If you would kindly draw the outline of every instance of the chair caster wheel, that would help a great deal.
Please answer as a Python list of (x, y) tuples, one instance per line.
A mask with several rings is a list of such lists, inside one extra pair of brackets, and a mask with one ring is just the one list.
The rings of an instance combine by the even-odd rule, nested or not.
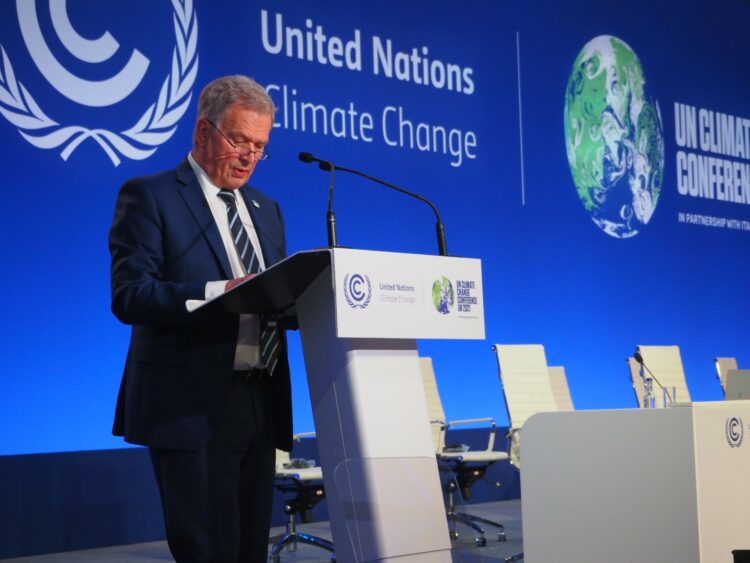
[(506, 542), (507, 540), (506, 532), (503, 531), (498, 533), (498, 541), (501, 542)]
[(483, 537), (477, 537), (475, 540), (475, 542), (478, 547), (482, 547), (486, 546), (486, 539)]
[(451, 530), (450, 533), (450, 538), (453, 540), (457, 540), (459, 537), (459, 532), (455, 530)]
[(277, 554), (271, 556), (271, 562), (274, 563), (280, 563), (280, 556)]

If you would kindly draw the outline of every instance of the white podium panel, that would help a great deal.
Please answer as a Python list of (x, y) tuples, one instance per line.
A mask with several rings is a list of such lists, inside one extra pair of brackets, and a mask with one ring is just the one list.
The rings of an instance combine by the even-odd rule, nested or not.
[(451, 561), (449, 533), (421, 377), (415, 339), (338, 338), (337, 334), (330, 272), (323, 272), (296, 303), (331, 525), (337, 560), (355, 563), (395, 560), (414, 563), (447, 563)]
[(521, 472), (524, 548), (527, 563), (598, 561), (613, 563), (657, 563), (672, 562), (733, 563), (732, 549), (750, 549), (750, 527), (746, 515), (750, 500), (750, 401), (695, 403), (691, 406), (657, 409), (541, 413), (530, 418), (522, 429), (523, 468)]
[(333, 277), (336, 298), (337, 336), (361, 338), (485, 339), (481, 263), (478, 259), (368, 251), (335, 248), (332, 252)]

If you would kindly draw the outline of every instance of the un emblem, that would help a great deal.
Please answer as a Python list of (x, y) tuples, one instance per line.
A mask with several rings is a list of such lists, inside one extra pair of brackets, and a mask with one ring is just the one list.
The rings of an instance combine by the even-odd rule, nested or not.
[(726, 422), (726, 435), (727, 441), (730, 447), (738, 447), (743, 443), (744, 433), (742, 419), (738, 417), (729, 417)]
[(344, 295), (346, 300), (350, 307), (357, 309), (364, 309), (369, 305), (372, 295), (372, 289), (370, 280), (367, 275), (355, 274), (347, 274), (344, 279)]
[[(112, 131), (106, 128), (91, 128), (72, 123), (60, 123), (47, 115), (32, 94), (16, 76), (12, 62), (4, 47), (0, 43), (0, 112), (30, 144), (41, 149), (61, 149), (60, 155), (65, 162), (81, 143), (90, 138), (96, 142), (117, 167), (121, 156), (134, 160), (143, 160), (152, 155), (159, 146), (171, 138), (189, 105), (198, 68), (197, 42), (198, 24), (191, 0), (172, 0), (175, 40), (171, 68), (154, 100), (140, 116), (134, 119), (131, 125), (120, 131)], [(151, 62), (135, 48), (117, 74), (103, 80), (88, 80), (76, 75), (63, 65), (48, 44), (41, 27), (35, 0), (16, 0), (16, 8), (21, 35), (32, 60), (48, 83), (66, 98), (78, 104), (93, 108), (112, 107), (127, 98), (141, 84)], [(65, 0), (49, 0), (49, 18), (57, 36), (53, 44), (61, 44), (79, 64), (96, 65), (112, 59), (120, 46), (108, 30), (96, 39), (89, 39), (79, 34), (70, 20)]]

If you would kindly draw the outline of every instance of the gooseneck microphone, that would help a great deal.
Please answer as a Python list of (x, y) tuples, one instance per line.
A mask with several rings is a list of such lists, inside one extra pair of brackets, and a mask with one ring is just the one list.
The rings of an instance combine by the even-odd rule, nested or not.
[(329, 189), (329, 244), (330, 242), (330, 216), (332, 213), (332, 207), (333, 172), (335, 169), (354, 174), (414, 198), (419, 200), (429, 205), (436, 217), (436, 231), (439, 254), (442, 256), (447, 256), (447, 249), (444, 226), (439, 215), (437, 208), (431, 201), (420, 195), (385, 181), (356, 170), (336, 165), (333, 162), (320, 159), (307, 152), (301, 152), (298, 157), (303, 163), (318, 162), (320, 170), (331, 171), (331, 185)]
[(660, 382), (653, 373), (644, 362), (643, 358), (641, 354), (637, 348), (633, 355), (634, 359), (648, 372), (651, 377), (658, 385), (666, 395), (668, 401), (670, 405), (674, 402), (668, 391)]
[(337, 247), (337, 241), (335, 219), (333, 208), (334, 175), (336, 167), (332, 163), (315, 158), (311, 153), (305, 152), (301, 152), (298, 156), (299, 160), (303, 162), (308, 163), (315, 161), (320, 163), (321, 169), (330, 171), (329, 189), (328, 196), (327, 223), (327, 227), (328, 243), (329, 247)]

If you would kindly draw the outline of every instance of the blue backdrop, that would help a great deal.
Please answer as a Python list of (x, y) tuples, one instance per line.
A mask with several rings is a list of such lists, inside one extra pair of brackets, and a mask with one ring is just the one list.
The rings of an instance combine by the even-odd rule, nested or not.
[[(296, 159), (305, 150), (424, 194), (436, 203), (445, 222), (449, 253), (482, 259), (486, 309), (486, 342), (420, 342), (420, 352), (433, 357), (448, 418), (492, 417), (507, 422), (491, 343), (544, 343), (550, 364), (565, 365), (577, 409), (635, 407), (625, 359), (637, 344), (679, 344), (693, 401), (722, 398), (712, 359), (727, 354), (750, 366), (746, 259), (750, 229), (750, 115), (747, 31), (750, 27), (750, 3), (740, 0), (610, 3), (595, 10), (584, 0), (517, 2), (486, 0), (411, 2), (178, 1), (21, 1), (0, 6), (0, 134), (3, 140), (0, 167), (5, 189), (0, 232), (4, 308), (0, 349), (0, 455), (111, 448), (123, 445), (109, 433), (129, 332), (110, 314), (107, 234), (118, 188), (127, 178), (172, 167), (189, 152), (198, 91), (210, 80), (223, 74), (246, 73), (268, 87), (279, 108), (269, 147), (273, 158), (259, 165), (252, 182), (281, 202), (287, 222), (290, 252), (324, 246), (327, 175)], [(338, 174), (335, 206), (341, 245), (421, 254), (437, 252), (430, 209), (352, 176)], [(314, 429), (299, 338), (291, 335), (296, 432)], [(596, 224), (602, 217), (620, 219), (628, 236), (613, 236)], [(587, 140), (579, 144), (566, 137), (566, 116)], [(682, 131), (695, 132), (694, 142), (684, 141)], [(657, 117), (647, 122), (643, 107)]]

